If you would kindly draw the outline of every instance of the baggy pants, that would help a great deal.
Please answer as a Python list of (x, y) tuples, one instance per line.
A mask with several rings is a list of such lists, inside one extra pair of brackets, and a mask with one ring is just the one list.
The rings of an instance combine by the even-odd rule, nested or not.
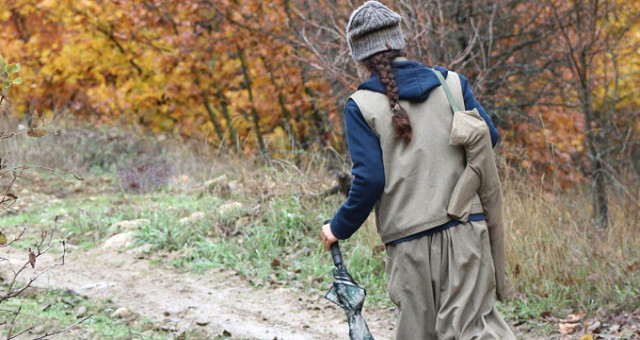
[(516, 339), (509, 327), (494, 307), (495, 275), (486, 223), (483, 221), (469, 222), (429, 235), (409, 241), (387, 246), (386, 272), (389, 296), (398, 308), (398, 317), (396, 327), (396, 340), (512, 340)]

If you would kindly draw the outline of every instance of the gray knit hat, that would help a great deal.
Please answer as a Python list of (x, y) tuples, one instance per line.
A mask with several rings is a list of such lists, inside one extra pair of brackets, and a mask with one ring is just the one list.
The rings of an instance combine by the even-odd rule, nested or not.
[(405, 45), (400, 23), (402, 19), (400, 15), (394, 12), (378, 1), (368, 1), (353, 12), (347, 26), (347, 37), (352, 57), (357, 61), (361, 61), (376, 53), (388, 50), (399, 50), (404, 49)]

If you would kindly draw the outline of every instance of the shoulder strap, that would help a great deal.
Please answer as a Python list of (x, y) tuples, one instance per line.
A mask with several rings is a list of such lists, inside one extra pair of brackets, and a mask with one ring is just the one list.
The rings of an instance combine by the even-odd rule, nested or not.
[(436, 70), (432, 68), (431, 70), (435, 73), (439, 80), (445, 92), (448, 101), (454, 113), (459, 111), (457, 105), (449, 88), (444, 77), (443, 76), (440, 71)]

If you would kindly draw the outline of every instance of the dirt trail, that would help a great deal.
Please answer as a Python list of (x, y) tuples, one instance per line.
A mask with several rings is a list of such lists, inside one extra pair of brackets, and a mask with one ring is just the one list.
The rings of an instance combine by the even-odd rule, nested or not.
[[(146, 259), (138, 259), (137, 251), (132, 249), (121, 252), (97, 247), (86, 251), (76, 250), (67, 254), (66, 264), (37, 281), (37, 286), (70, 289), (94, 299), (111, 299), (114, 303), (180, 332), (196, 328), (205, 328), (209, 334), (220, 335), (226, 330), (233, 338), (270, 339), (340, 339), (348, 337), (348, 330), (344, 314), (318, 294), (310, 296), (294, 288), (256, 288), (231, 271), (209, 271), (203, 274), (179, 272), (174, 268), (165, 268)], [(365, 310), (365, 314), (376, 339), (392, 339), (393, 311)], [(41, 258), (39, 265), (46, 266), (47, 259)]]

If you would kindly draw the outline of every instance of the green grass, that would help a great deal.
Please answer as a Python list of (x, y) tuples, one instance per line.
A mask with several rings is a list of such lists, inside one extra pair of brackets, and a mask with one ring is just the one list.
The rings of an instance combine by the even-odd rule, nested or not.
[[(31, 209), (20, 214), (2, 219), (2, 225), (9, 227), (28, 224), (37, 225), (48, 221), (51, 226), (56, 215), (62, 216), (59, 225), (61, 237), (83, 249), (95, 246), (118, 231), (110, 228), (114, 223), (125, 220), (148, 219), (149, 223), (141, 225), (135, 230), (136, 246), (150, 244), (155, 251), (172, 254), (171, 263), (177, 267), (185, 267), (198, 272), (213, 268), (226, 268), (238, 271), (258, 285), (287, 282), (292, 285), (301, 285), (306, 289), (326, 290), (332, 281), (332, 264), (329, 253), (322, 246), (319, 235), (321, 225), (327, 216), (331, 217), (339, 201), (335, 198), (321, 200), (301, 199), (294, 196), (272, 198), (260, 204), (259, 208), (249, 199), (240, 195), (232, 195), (225, 200), (213, 195), (161, 191), (142, 195), (132, 194), (124, 195), (120, 193), (95, 196), (90, 200), (85, 197), (74, 197), (48, 205), (46, 209)], [(385, 290), (383, 254), (375, 249), (379, 242), (372, 224), (368, 223), (353, 238), (345, 242), (342, 248), (349, 270), (360, 284), (368, 290), (368, 306), (390, 305)], [(178, 222), (198, 210), (206, 215), (201, 219), (185, 223)], [(220, 213), (220, 207), (233, 202), (240, 202), (242, 206), (224, 213)]]
[[(329, 254), (322, 246), (318, 236), (322, 221), (332, 213), (335, 202), (306, 202), (292, 196), (288, 198), (276, 198), (262, 204), (260, 209), (253, 211), (246, 205), (228, 214), (221, 214), (216, 210), (226, 202), (212, 198), (206, 199), (209, 209), (206, 218), (184, 225), (177, 222), (180, 214), (160, 208), (149, 224), (139, 229), (137, 235), (140, 244), (149, 243), (156, 249), (167, 251), (178, 251), (180, 255), (172, 261), (177, 266), (187, 266), (196, 271), (202, 271), (212, 268), (225, 268), (237, 270), (259, 285), (270, 283), (299, 282), (308, 288), (325, 289), (332, 281), (332, 265)], [(363, 234), (345, 243), (344, 248), (348, 267), (360, 284), (368, 289), (370, 297), (369, 303), (376, 305), (387, 303), (384, 280), (383, 255), (377, 254)], [(193, 211), (198, 211), (204, 199), (195, 199), (190, 196), (184, 196), (179, 200)]]
[[(61, 330), (78, 322), (86, 316), (92, 315), (91, 317), (58, 337), (71, 338), (76, 331), (80, 331), (84, 338), (88, 337), (94, 339), (130, 339), (134, 336), (139, 339), (166, 339), (170, 337), (170, 333), (153, 330), (153, 326), (150, 320), (140, 319), (136, 321), (111, 318), (110, 315), (117, 309), (114, 305), (105, 301), (98, 302), (73, 294), (69, 291), (53, 290), (36, 291), (32, 288), (28, 294), (24, 294), (18, 298), (12, 299), (5, 303), (0, 311), (0, 320), (6, 320), (10, 317), (9, 310), (16, 310), (21, 307), (20, 315), (14, 329), (14, 333), (27, 329), (38, 330), (38, 334), (31, 334), (32, 337)], [(79, 316), (78, 312), (81, 307), (86, 308), (86, 312)]]

